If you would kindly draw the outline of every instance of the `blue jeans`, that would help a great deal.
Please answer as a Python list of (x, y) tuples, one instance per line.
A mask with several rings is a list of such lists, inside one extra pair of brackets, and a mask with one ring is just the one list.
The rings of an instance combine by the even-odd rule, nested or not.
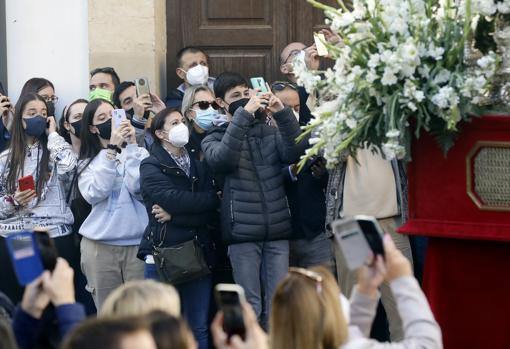
[(306, 239), (292, 240), (289, 242), (290, 248), (290, 266), (308, 268), (321, 265), (327, 268), (334, 273), (335, 269), (334, 263), (333, 240), (324, 233), (323, 233), (310, 240)]
[[(181, 302), (181, 311), (184, 317), (187, 321), (199, 345), (199, 349), (209, 349), (209, 323), (208, 323), (212, 284), (212, 277), (210, 276), (204, 278), (173, 286), (178, 290)], [(146, 279), (160, 280), (155, 264), (146, 264), (144, 274)]]
[(279, 282), (284, 278), (288, 271), (289, 261), (289, 244), (288, 240), (280, 240), (278, 241), (242, 243), (229, 245), (228, 252), (233, 270), (233, 274), (235, 282), (243, 287), (245, 292), (246, 298), (253, 308), (261, 325), (267, 328), (268, 317), (270, 313), (272, 296)]

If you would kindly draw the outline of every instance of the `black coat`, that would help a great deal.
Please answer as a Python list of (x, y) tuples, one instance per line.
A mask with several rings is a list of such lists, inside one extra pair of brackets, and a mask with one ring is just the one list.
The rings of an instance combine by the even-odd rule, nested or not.
[(286, 179), (285, 184), (287, 197), (289, 202), (292, 217), (293, 239), (306, 239), (310, 240), (314, 238), (325, 231), (326, 202), (325, 193), (328, 181), (328, 176), (327, 171), (322, 177), (317, 178), (312, 175), (311, 164), (309, 161), (297, 176), (297, 181), (293, 181), (290, 175), (288, 165), (283, 170), (283, 174)]
[(222, 232), (223, 239), (226, 244), (287, 239), (291, 236), (290, 213), (284, 187), (284, 178), (281, 171), (282, 165), (296, 162), (309, 142), (305, 141), (297, 145), (295, 139), (300, 135), (300, 128), (291, 110), (287, 108), (273, 115), (279, 126), (279, 130), (256, 119), (243, 108), (239, 108), (234, 114), (231, 122), (226, 126), (213, 128), (202, 142), (202, 148), (207, 162), (214, 172), (224, 174), (225, 178), (221, 210)]
[(198, 161), (192, 156), (190, 156), (191, 169), (189, 178), (177, 165), (170, 155), (160, 144), (155, 142), (151, 149), (151, 156), (142, 161), (140, 168), (140, 180), (142, 196), (149, 216), (149, 225), (143, 237), (138, 256), (143, 259), (152, 249), (152, 243), (159, 245), (163, 224), (158, 223), (151, 212), (153, 205), (157, 204), (172, 216), (171, 220), (166, 223), (166, 232), (162, 246), (167, 248), (192, 239), (196, 236), (205, 247), (206, 256), (211, 263), (213, 259), (213, 246), (209, 226), (216, 218), (216, 210), (219, 204), (219, 200), (215, 190), (210, 176), (205, 164)]

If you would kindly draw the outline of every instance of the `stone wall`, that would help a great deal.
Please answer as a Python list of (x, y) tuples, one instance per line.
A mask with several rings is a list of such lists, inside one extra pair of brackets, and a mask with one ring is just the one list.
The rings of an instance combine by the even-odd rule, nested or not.
[(138, 77), (149, 77), (152, 91), (157, 91), (162, 97), (166, 96), (166, 0), (88, 0), (89, 18), (89, 50), (90, 68), (111, 66), (115, 68), (122, 80), (132, 80)]

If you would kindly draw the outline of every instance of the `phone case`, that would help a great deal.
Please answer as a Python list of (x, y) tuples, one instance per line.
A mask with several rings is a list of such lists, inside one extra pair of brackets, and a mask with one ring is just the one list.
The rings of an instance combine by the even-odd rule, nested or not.
[(139, 78), (135, 80), (137, 95), (138, 96), (146, 94), (150, 95), (150, 93), (149, 80), (146, 78)]
[(314, 41), (316, 45), (317, 50), (317, 54), (320, 56), (327, 56), (328, 54), (328, 50), (323, 41), (325, 41), (325, 37), (324, 34), (320, 33), (316, 33), (318, 34), (314, 34)]
[(33, 235), (31, 232), (24, 231), (24, 232), (10, 234), (6, 239), (9, 255), (19, 283), (24, 286), (28, 284), (38, 277), (43, 273), (43, 267), (39, 251)]
[(254, 77), (250, 79), (251, 84), (254, 90), (255, 89), (259, 89), (260, 91), (260, 93), (265, 93), (269, 92), (265, 81), (263, 77)]
[(35, 190), (35, 182), (33, 178), (33, 176), (29, 175), (24, 177), (23, 177), (18, 180), (19, 187), (19, 191), (23, 191), (31, 189), (31, 190)]
[(113, 128), (118, 128), (121, 122), (127, 119), (125, 111), (122, 109), (114, 109), (112, 112), (112, 120)]

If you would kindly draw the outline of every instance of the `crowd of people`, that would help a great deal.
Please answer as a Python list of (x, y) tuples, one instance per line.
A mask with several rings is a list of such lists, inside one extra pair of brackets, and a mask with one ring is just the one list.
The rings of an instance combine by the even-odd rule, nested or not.
[[(407, 194), (404, 163), (388, 161), (370, 149), (361, 148), (356, 159), (348, 157), (332, 171), (326, 170), (326, 161), (320, 156), (311, 159), (299, 170), (297, 163), (309, 144), (307, 138), (297, 142), (302, 126), (310, 122), (314, 98), (296, 83), (292, 61), (302, 58), (309, 69), (317, 70), (321, 63), (315, 47), (292, 42), (281, 53), (281, 71), (288, 79), (269, 83), (267, 93), (252, 89), (245, 77), (236, 72), (219, 72), (216, 78), (209, 75), (209, 57), (200, 48), (186, 47), (178, 52), (176, 74), (183, 82), (163, 100), (154, 93), (139, 93), (134, 81), (122, 81), (112, 67), (91, 70), (88, 97), (68, 102), (59, 118), (54, 115), (58, 92), (50, 80), (35, 77), (26, 82), (16, 104), (0, 89), (0, 233), (2, 239), (16, 232), (43, 228), (53, 240), (60, 256), (53, 271), (46, 271), (22, 291), (10, 269), (2, 282), (1, 312), (6, 321), (0, 321), (1, 347), (8, 348), (213, 348), (370, 348), (387, 347), (369, 338), (380, 297), (388, 320), (392, 348), (442, 348), (441, 333), (413, 272), (414, 241), (395, 231), (406, 218)], [(350, 271), (335, 244), (329, 223), (336, 219), (359, 214), (375, 216), (386, 233), (384, 240), (385, 258), (378, 256), (356, 273)], [(243, 288), (247, 299), (242, 304), (246, 336), (229, 336), (224, 331), (223, 314), (212, 299), (214, 284), (235, 282)], [(35, 188), (21, 191), (17, 181), (28, 174), (34, 178)], [(115, 109), (124, 109), (127, 118), (119, 122), (112, 118)], [(10, 265), (4, 245), (0, 257), (4, 266)], [(336, 39), (325, 29), (325, 37), (334, 44)], [(423, 262), (416, 253), (414, 260), (415, 267)], [(22, 301), (15, 309), (10, 301)]]

